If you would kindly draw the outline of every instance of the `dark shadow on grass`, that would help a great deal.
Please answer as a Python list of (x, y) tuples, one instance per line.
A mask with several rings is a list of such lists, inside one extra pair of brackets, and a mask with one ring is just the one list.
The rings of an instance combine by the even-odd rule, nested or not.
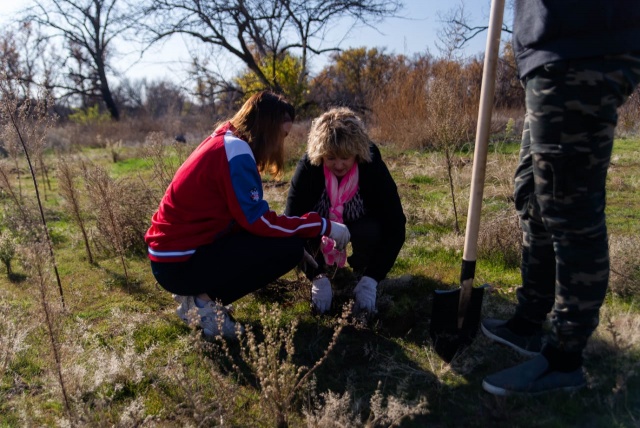
[[(409, 350), (423, 347), (432, 348), (429, 332), (432, 292), (436, 289), (446, 288), (446, 284), (424, 277), (405, 276), (386, 280), (380, 283), (378, 291), (378, 313), (365, 320), (355, 318), (343, 329), (334, 348), (320, 367), (315, 372), (317, 394), (330, 392), (341, 395), (347, 392), (367, 410), (372, 394), (379, 388), (384, 396), (401, 397), (407, 401), (425, 398), (430, 403), (439, 403), (443, 397), (455, 403), (459, 395), (473, 394), (472, 405), (460, 403), (453, 406), (461, 408), (453, 413), (459, 421), (466, 421), (467, 426), (473, 426), (481, 401), (477, 398), (482, 392), (480, 386), (483, 374), (469, 372), (462, 361), (469, 358), (470, 349), (464, 349), (447, 369), (462, 375), (468, 381), (462, 386), (451, 387), (445, 383), (439, 373), (434, 373), (427, 364)], [(343, 306), (353, 300), (353, 289), (358, 281), (348, 270), (339, 270), (332, 279), (333, 298), (331, 311), (323, 315), (300, 316), (296, 340), (296, 354), (293, 361), (299, 366), (312, 367), (323, 355), (330, 343), (334, 329), (331, 324), (340, 316)], [(256, 300), (266, 305), (277, 304), (286, 309), (300, 302), (310, 300), (310, 282), (302, 278), (295, 280), (281, 279), (254, 294)], [(430, 414), (407, 419), (400, 425), (404, 427), (439, 426), (463, 426), (449, 420), (438, 411), (431, 410)], [(432, 351), (427, 351), (433, 359), (439, 359)]]
[(8, 279), (11, 283), (18, 284), (22, 283), (27, 280), (27, 275), (22, 273), (17, 273), (13, 272), (8, 275)]
[(130, 273), (128, 278), (121, 272), (112, 270), (96, 264), (96, 267), (100, 269), (108, 275), (108, 278), (105, 280), (105, 284), (110, 287), (118, 287), (127, 292), (133, 294), (145, 293), (144, 287), (142, 287), (143, 281), (137, 278), (134, 278)]
[[(452, 287), (439, 281), (422, 276), (405, 275), (401, 277), (384, 279), (378, 286), (377, 312), (367, 318), (366, 326), (380, 336), (391, 339), (400, 338), (415, 345), (434, 347), (430, 334), (430, 326), (433, 308), (433, 291)], [(254, 294), (257, 300), (266, 304), (277, 303), (286, 308), (300, 301), (310, 301), (310, 282), (303, 277), (296, 280), (280, 279)], [(357, 279), (349, 269), (339, 269), (331, 279), (333, 293), (332, 306), (325, 316), (339, 316), (345, 304), (349, 304), (354, 298), (353, 290), (357, 283)], [(460, 352), (464, 352), (464, 347), (460, 347)]]
[[(383, 281), (379, 286), (378, 299), (379, 313), (365, 323), (352, 322), (343, 329), (334, 348), (323, 363), (315, 372), (315, 396), (329, 392), (340, 395), (347, 393), (364, 418), (368, 415), (369, 400), (379, 387), (383, 396), (401, 398), (407, 402), (421, 397), (427, 400), (428, 414), (403, 419), (399, 427), (515, 427), (563, 426), (572, 427), (631, 426), (640, 419), (640, 383), (635, 372), (637, 357), (631, 350), (620, 349), (602, 341), (594, 340), (587, 352), (586, 366), (590, 385), (577, 393), (552, 393), (534, 397), (519, 396), (497, 397), (485, 392), (481, 385), (485, 376), (527, 360), (509, 348), (491, 341), (481, 333), (448, 364), (439, 358), (433, 350), (429, 330), (432, 290), (446, 289), (447, 285), (425, 277), (404, 276)], [(299, 324), (295, 339), (295, 362), (297, 366), (311, 367), (322, 357), (332, 338), (334, 321), (339, 317), (342, 305), (352, 299), (354, 279), (340, 274), (334, 278), (334, 300), (332, 310), (324, 315), (304, 314), (298, 317)], [(306, 279), (294, 280), (281, 279), (255, 295), (256, 299), (268, 306), (276, 303), (284, 309), (309, 300), (309, 283)], [(488, 292), (483, 301), (483, 317), (508, 318), (514, 309), (512, 295)], [(249, 367), (240, 363), (245, 380), (255, 386), (257, 382)], [(239, 346), (231, 345), (232, 353), (239, 357)]]

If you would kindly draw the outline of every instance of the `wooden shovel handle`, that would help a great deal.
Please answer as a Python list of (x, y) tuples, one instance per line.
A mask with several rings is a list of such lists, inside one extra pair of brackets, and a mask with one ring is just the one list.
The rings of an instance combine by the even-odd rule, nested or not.
[(489, 136), (495, 88), (495, 81), (500, 43), (500, 37), (504, 11), (505, 0), (492, 0), (491, 10), (481, 88), (479, 108), (472, 169), (472, 177), (464, 246), (463, 260), (474, 262), (477, 258), (477, 245), (484, 186)]
[(500, 40), (504, 11), (505, 0), (492, 0), (484, 62), (479, 108), (472, 169), (472, 177), (463, 255), (463, 265), (461, 275), (461, 287), (458, 324), (460, 328), (465, 315), (471, 293), (475, 271), (475, 262), (477, 258), (477, 247), (487, 158), (489, 135), (494, 98), (497, 63), (499, 55)]

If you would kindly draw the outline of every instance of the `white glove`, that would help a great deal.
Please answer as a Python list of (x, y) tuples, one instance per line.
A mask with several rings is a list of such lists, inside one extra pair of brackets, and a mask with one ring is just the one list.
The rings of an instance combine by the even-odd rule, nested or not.
[(324, 313), (330, 309), (332, 297), (332, 291), (331, 284), (329, 280), (325, 275), (321, 277), (313, 280), (312, 291), (311, 289), (312, 299), (312, 304), (320, 313)]
[(338, 250), (343, 250), (347, 245), (350, 239), (350, 234), (348, 228), (344, 224), (331, 221), (331, 231), (328, 237), (335, 241), (336, 245), (335, 245)]
[(361, 310), (366, 310), (374, 313), (376, 304), (376, 290), (378, 282), (372, 278), (367, 276), (363, 276), (354, 289), (355, 297), (355, 308)]

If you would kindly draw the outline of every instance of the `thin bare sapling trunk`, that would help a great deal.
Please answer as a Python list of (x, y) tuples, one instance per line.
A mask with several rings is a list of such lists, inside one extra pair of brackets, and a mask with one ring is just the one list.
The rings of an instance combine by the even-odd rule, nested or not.
[(444, 149), (447, 172), (452, 203), (454, 216), (454, 227), (457, 234), (461, 233), (459, 225), (459, 221), (456, 202), (455, 188), (454, 186), (453, 171), (455, 167), (453, 156), (454, 151), (452, 147), (447, 144)]
[[(36, 172), (31, 159), (30, 146), (34, 148), (36, 155), (41, 152), (46, 131), (51, 125), (53, 120), (44, 107), (46, 104), (43, 100), (44, 96), (38, 98), (34, 107), (29, 100), (19, 103), (14, 93), (8, 90), (5, 85), (1, 85), (3, 102), (0, 106), (3, 116), (8, 119), (7, 127), (13, 132), (15, 139), (23, 150), (30, 173), (35, 193), (43, 234), (49, 250), (49, 254), (53, 267), (63, 308), (65, 308), (65, 302), (62, 284), (59, 274), (53, 248), (53, 244), (50, 236), (37, 180)], [(27, 135), (31, 138), (26, 138), (23, 134)], [(35, 235), (41, 236), (40, 232)], [(4, 133), (10, 135), (9, 131)]]
[(80, 230), (83, 238), (87, 258), (90, 264), (94, 264), (94, 260), (90, 245), (81, 204), (81, 196), (75, 184), (74, 179), (76, 171), (63, 155), (59, 155), (57, 179), (58, 178), (59, 191), (66, 204), (65, 204), (72, 218)]
[(41, 306), (55, 364), (56, 375), (61, 391), (66, 412), (70, 420), (73, 420), (72, 416), (73, 414), (63, 374), (62, 363), (60, 353), (60, 343), (58, 339), (58, 332), (56, 326), (61, 324), (55, 321), (56, 316), (56, 312), (48, 300), (47, 285), (49, 282), (46, 257), (47, 250), (42, 244), (31, 246), (27, 249), (26, 264), (29, 274), (30, 280), (35, 283), (39, 291), (39, 297)]

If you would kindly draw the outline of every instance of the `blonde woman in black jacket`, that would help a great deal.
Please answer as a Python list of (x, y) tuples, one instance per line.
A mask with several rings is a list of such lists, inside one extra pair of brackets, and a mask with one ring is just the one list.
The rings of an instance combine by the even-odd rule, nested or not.
[(313, 121), (308, 141), (307, 151), (298, 164), (292, 180), (287, 200), (286, 215), (294, 217), (313, 210), (328, 219), (341, 219), (348, 228), (351, 234), (352, 254), (346, 257), (346, 249), (335, 249), (329, 239), (307, 239), (307, 252), (315, 257), (318, 267), (304, 266), (305, 275), (312, 281), (312, 304), (321, 313), (330, 309), (332, 296), (331, 285), (326, 273), (328, 266), (335, 265), (341, 268), (347, 261), (360, 281), (354, 290), (356, 309), (375, 312), (377, 285), (390, 271), (405, 240), (405, 217), (396, 185), (376, 145), (369, 140), (363, 121), (351, 110), (344, 107), (331, 109)]

